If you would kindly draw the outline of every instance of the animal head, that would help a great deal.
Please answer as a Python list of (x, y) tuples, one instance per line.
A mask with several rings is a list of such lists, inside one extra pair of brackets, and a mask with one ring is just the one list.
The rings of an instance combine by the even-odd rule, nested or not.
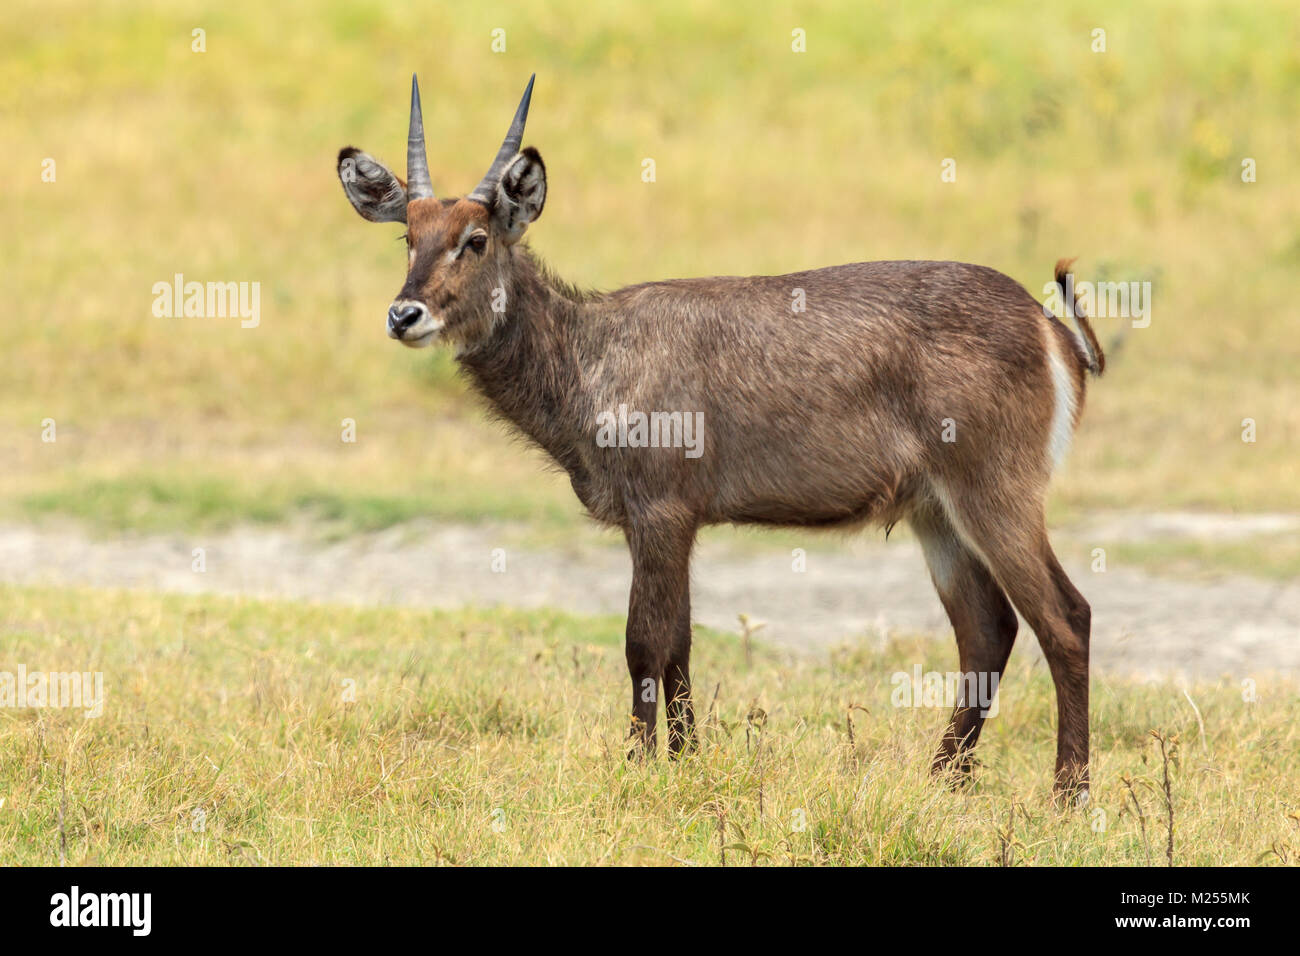
[(389, 309), (386, 321), (389, 336), (414, 349), (441, 341), (469, 342), (487, 333), (501, 312), (513, 246), (541, 213), (546, 197), (546, 171), (540, 155), (531, 146), (520, 151), (535, 75), (529, 81), (501, 147), (481, 182), (463, 199), (437, 199), (434, 194), (427, 162), (418, 84), (413, 75), (407, 150), (407, 178), (405, 182), (370, 154), (349, 145), (338, 155), (338, 174), (347, 198), (360, 215), (371, 222), (402, 222), (406, 224), (407, 266), (405, 281)]

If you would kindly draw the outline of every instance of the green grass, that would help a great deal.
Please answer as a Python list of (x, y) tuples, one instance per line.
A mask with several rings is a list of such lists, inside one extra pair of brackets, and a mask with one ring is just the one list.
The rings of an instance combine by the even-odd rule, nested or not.
[[(1156, 289), (1151, 327), (1132, 331), (1111, 372), (1096, 385), (1054, 508), (1300, 509), (1300, 354), (1293, 278), (1300, 259), (1300, 133), (1293, 120), (1300, 75), (1289, 4), (1208, 2), (939, 4), (875, 9), (852, 5), (706, 2), (610, 7), (565, 0), (541, 6), (495, 2), (398, 10), (378, 2), (55, 4), (18, 0), (0, 11), (0, 135), (13, 162), (0, 209), (13, 241), (0, 263), (0, 349), (9, 359), (0, 384), (0, 509), (185, 527), (192, 520), (260, 520), (304, 507), (356, 513), (359, 527), (412, 513), (577, 516), (565, 483), (485, 421), (453, 375), (450, 356), (403, 351), (384, 337), (381, 316), (403, 277), (397, 228), (364, 224), (346, 204), (333, 172), (337, 147), (349, 142), (400, 160), (409, 72), (421, 71), (436, 189), (463, 193), (482, 173), (528, 73), (539, 72), (528, 139), (545, 154), (551, 179), (546, 215), (532, 231), (533, 246), (571, 281), (601, 287), (688, 274), (781, 272), (865, 258), (971, 259), (1006, 271), (1038, 295), (1057, 257), (1078, 254), (1080, 278), (1152, 279)], [(242, 330), (233, 319), (154, 319), (151, 288), (179, 271), (192, 279), (262, 282), (261, 326)], [(1243, 156), (1258, 160), (1258, 182), (1239, 181)], [(357, 421), (357, 445), (339, 442), (342, 419)], [(490, 30), (507, 30), (507, 53), (490, 52)], [(1091, 53), (1091, 30), (1107, 29), (1108, 52)], [(807, 53), (790, 52), (792, 28), (807, 30)], [(657, 160), (657, 183), (641, 182), (641, 159)], [(943, 158), (957, 159), (957, 182), (939, 180)], [(190, 52), (194, 28), (207, 30), (207, 53)], [(1245, 417), (1257, 421), (1258, 442), (1239, 440)], [(41, 442), (44, 419), (58, 423), (58, 442)], [(45, 158), (57, 161), (57, 181), (40, 180)]]
[(1046, 670), (1018, 652), (981, 746), (982, 765), (970, 787), (954, 792), (925, 772), (945, 712), (891, 706), (892, 673), (952, 667), (952, 647), (918, 640), (845, 649), (827, 657), (791, 658), (757, 647), (750, 667), (736, 638), (698, 631), (695, 673), (703, 731), (701, 752), (685, 762), (629, 763), (624, 756), (626, 684), (619, 619), (584, 619), (551, 612), (442, 612), (3, 587), (0, 591), (1, 670), (102, 670), (106, 700), (102, 716), (88, 719), (71, 710), (0, 708), (0, 859), (9, 864), (537, 864), (727, 863), (790, 864), (1164, 864), (1167, 837), (1163, 763), (1150, 730), (1170, 739), (1175, 865), (1295, 862), (1300, 851), (1300, 699), (1294, 685), (1259, 676), (1254, 703), (1231, 681), (1189, 688), (1204, 730), (1187, 698), (1172, 685), (1093, 680), (1093, 806), (1060, 813), (1050, 806), (1054, 706)]
[(152, 471), (117, 478), (75, 482), (20, 497), (10, 513), (35, 522), (54, 517), (71, 517), (100, 532), (227, 529), (239, 523), (276, 524), (308, 522), (334, 535), (378, 531), (418, 519), (454, 521), (524, 520), (542, 527), (569, 527), (575, 509), (547, 503), (536, 496), (512, 495), (505, 489), (494, 495), (477, 487), (435, 485), (402, 493), (386, 494), (331, 487), (317, 479), (282, 480), (255, 489), (233, 477), (198, 477), (179, 471), (170, 475)]
[(1203, 540), (1162, 540), (1143, 542), (1121, 543), (1113, 547), (1114, 558), (1122, 563), (1136, 565), (1167, 575), (1176, 575), (1184, 578), (1230, 572), (1268, 578), (1287, 583), (1300, 579), (1300, 542), (1294, 534), (1272, 534), (1249, 537), (1243, 540), (1226, 542)]

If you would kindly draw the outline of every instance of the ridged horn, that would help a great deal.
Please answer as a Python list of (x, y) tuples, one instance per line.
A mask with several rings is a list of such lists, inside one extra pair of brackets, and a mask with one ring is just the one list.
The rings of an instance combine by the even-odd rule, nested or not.
[(426, 153), (421, 104), (417, 79), (413, 73), (407, 155), (407, 200), (434, 198)]
[(517, 109), (513, 120), (492, 164), (480, 183), (474, 189), (467, 198), (488, 205), (492, 203), (496, 187), (507, 165), (519, 151), (522, 141), (535, 78), (535, 73), (530, 78)]

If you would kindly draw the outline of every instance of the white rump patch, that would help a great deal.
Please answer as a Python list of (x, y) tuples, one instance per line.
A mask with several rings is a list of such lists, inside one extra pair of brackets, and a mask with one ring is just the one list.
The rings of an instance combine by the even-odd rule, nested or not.
[(1058, 341), (1048, 330), (1049, 341), (1048, 356), (1053, 388), (1054, 406), (1047, 452), (1050, 466), (1053, 471), (1060, 467), (1068, 453), (1072, 441), (1077, 400), (1073, 378), (1058, 352)]

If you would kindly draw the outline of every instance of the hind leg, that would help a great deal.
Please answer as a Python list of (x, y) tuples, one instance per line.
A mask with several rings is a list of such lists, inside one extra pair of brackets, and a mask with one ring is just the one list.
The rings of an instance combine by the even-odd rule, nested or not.
[(1057, 756), (1054, 789), (1058, 797), (1082, 796), (1088, 785), (1089, 742), (1088, 738), (1090, 607), (1063, 572), (1048, 542), (1041, 500), (1015, 499), (994, 504), (981, 499), (978, 486), (971, 485), (963, 495), (954, 487), (945, 498), (945, 511), (966, 544), (978, 553), (1038, 638), (1046, 657), (1056, 690), (1058, 718)]
[(1009, 600), (978, 556), (962, 541), (960, 535), (939, 509), (932, 507), (912, 516), (910, 523), (921, 543), (933, 582), (955, 632), (959, 652), (963, 693), (956, 706), (931, 767), (936, 774), (952, 769), (963, 776), (971, 770), (971, 756), (1016, 637), (1019, 622)]

